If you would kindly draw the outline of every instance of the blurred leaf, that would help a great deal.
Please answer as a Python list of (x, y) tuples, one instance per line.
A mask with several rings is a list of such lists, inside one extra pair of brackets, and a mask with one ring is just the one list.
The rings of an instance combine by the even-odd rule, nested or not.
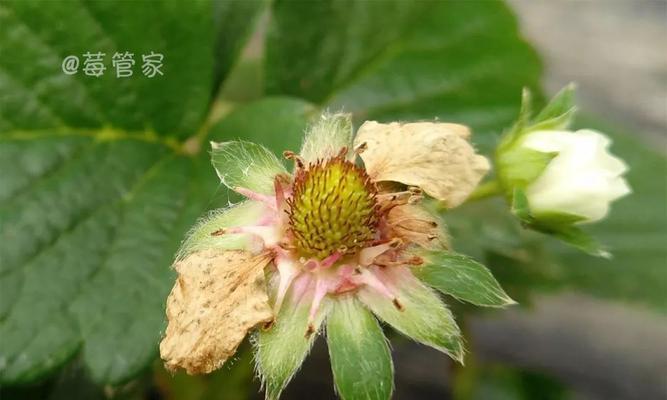
[[(515, 19), (503, 3), (496, 1), (472, 2), (411, 2), (397, 0), (393, 1), (300, 2), (298, 7), (287, 1), (276, 1), (273, 6), (273, 17), (267, 40), (266, 86), (269, 93), (300, 96), (319, 104), (354, 113), (358, 119), (407, 120), (434, 118), (467, 124), (479, 131), (499, 131), (513, 119), (517, 112), (521, 87), (537, 87), (541, 66), (533, 50), (518, 35)], [(487, 137), (486, 146), (494, 142), (494, 137)]]
[(216, 64), (214, 69), (215, 77), (215, 82), (213, 86), (216, 90), (226, 77), (230, 75), (235, 66), (235, 62), (243, 62), (239, 58), (246, 40), (251, 34), (256, 25), (256, 21), (266, 8), (269, 0), (246, 0), (244, 1), (217, 1), (213, 2), (215, 25), (217, 29), (217, 42), (214, 47)]
[(497, 365), (480, 365), (476, 362), (459, 369), (455, 379), (454, 396), (455, 400), (531, 400), (536, 399), (551, 400), (564, 400), (575, 398), (562, 383), (542, 374), (531, 371)]
[[(0, 4), (0, 53), (13, 55), (0, 59), (0, 167), (5, 173), (0, 184), (0, 288), (3, 294), (0, 306), (0, 383), (31, 381), (59, 367), (81, 348), (83, 361), (95, 382), (123, 382), (144, 368), (154, 357), (164, 318), (164, 300), (173, 279), (169, 266), (183, 234), (205, 206), (215, 182), (206, 154), (196, 158), (183, 156), (178, 139), (195, 133), (205, 118), (212, 88), (214, 30), (209, 1), (183, 2), (171, 0), (148, 3), (7, 1)], [(105, 53), (106, 74), (97, 78), (82, 74), (66, 75), (60, 70), (63, 57), (97, 51)], [(116, 78), (110, 59), (115, 52), (132, 51), (137, 64), (132, 77)], [(152, 52), (164, 54), (163, 74), (150, 79), (141, 73), (141, 55)]]

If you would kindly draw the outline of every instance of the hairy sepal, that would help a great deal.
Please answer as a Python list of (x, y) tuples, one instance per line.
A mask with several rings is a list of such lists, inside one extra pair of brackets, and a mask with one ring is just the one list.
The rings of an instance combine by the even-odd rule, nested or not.
[(274, 154), (264, 147), (254, 143), (242, 141), (230, 141), (228, 142), (211, 142), (211, 161), (221, 182), (231, 190), (242, 188), (263, 194), (271, 195), (275, 193), (274, 187), (275, 177), (280, 174), (286, 174), (287, 172), (283, 164)]
[(341, 399), (346, 400), (366, 399), (371, 400), (389, 400), (393, 391), (393, 366), (389, 346), (382, 330), (374, 316), (357, 300), (351, 296), (340, 297), (335, 301), (330, 315), (327, 321), (327, 339), (331, 363), (336, 389)]
[(317, 335), (320, 326), (324, 320), (330, 308), (330, 303), (328, 299), (324, 299), (313, 324), (314, 332), (308, 332), (308, 318), (314, 290), (314, 280), (306, 275), (302, 275), (293, 283), (293, 287), (283, 304), (272, 326), (268, 329), (264, 329), (257, 332), (252, 341), (255, 351), (255, 363), (257, 372), (261, 379), (267, 400), (277, 400), (283, 390), (300, 367), (308, 354)]
[(207, 216), (200, 219), (188, 233), (176, 257), (178, 261), (192, 253), (209, 249), (230, 250), (244, 250), (256, 252), (256, 245), (248, 234), (236, 234), (232, 233), (221, 235), (212, 234), (222, 229), (256, 224), (268, 210), (264, 204), (254, 201), (246, 201), (221, 209), (212, 210)]
[(352, 126), (351, 114), (341, 113), (330, 114), (325, 112), (306, 130), (304, 141), (299, 155), (308, 163), (312, 163), (318, 160), (332, 158), (339, 154), (342, 148), (346, 148), (351, 151), (353, 131)]
[(431, 252), (421, 252), (420, 255), (424, 261), (423, 265), (415, 268), (415, 275), (424, 282), (442, 293), (479, 306), (500, 307), (516, 304), (504, 291), (488, 269), (480, 263), (469, 257), (451, 252), (445, 251), (435, 251)]
[(368, 287), (362, 288), (358, 293), (359, 299), (381, 319), (389, 324), (398, 331), (414, 340), (434, 348), (447, 354), (459, 362), (463, 364), (464, 347), (459, 328), (449, 310), (434, 291), (416, 278), (407, 267), (389, 267), (383, 269), (373, 268), (373, 272), (396, 293), (400, 307), (393, 301), (372, 288)]

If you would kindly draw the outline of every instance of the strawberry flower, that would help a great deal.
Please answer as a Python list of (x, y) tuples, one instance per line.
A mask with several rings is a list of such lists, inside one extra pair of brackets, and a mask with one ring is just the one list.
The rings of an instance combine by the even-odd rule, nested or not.
[(520, 112), (515, 124), (503, 134), (495, 153), (497, 182), (487, 182), (484, 186), (497, 189), (505, 194), (513, 212), (525, 227), (556, 237), (566, 243), (595, 256), (611, 257), (605, 247), (579, 227), (602, 220), (609, 212), (611, 203), (631, 193), (631, 189), (624, 177), (628, 167), (624, 161), (610, 152), (611, 139), (602, 133), (589, 129), (570, 130), (576, 110), (574, 102), (575, 86), (571, 84), (563, 88), (539, 113), (533, 113), (531, 96), (529, 90), (524, 90)]
[(247, 198), (244, 202), (210, 214), (192, 229), (177, 256), (175, 267), (179, 275), (167, 303), (168, 329), (159, 349), (168, 369), (184, 368), (188, 373), (206, 373), (218, 368), (231, 356), (245, 336), (251, 331), (257, 369), (269, 399), (276, 399), (303, 362), (315, 339), (325, 328), (337, 392), (343, 398), (389, 399), (393, 389), (393, 367), (387, 342), (377, 319), (385, 322), (399, 332), (463, 362), (464, 347), (459, 328), (437, 292), (479, 305), (500, 307), (513, 303), (485, 267), (469, 258), (450, 251), (443, 221), (427, 207), (429, 197), (449, 208), (462, 204), (489, 169), (488, 160), (477, 154), (469, 142), (470, 131), (463, 125), (430, 122), (381, 124), (370, 120), (360, 127), (354, 140), (349, 114), (325, 114), (307, 130), (301, 152), (284, 151), (284, 157), (294, 164), (290, 173), (275, 155), (259, 145), (243, 141), (212, 143), (212, 162), (223, 184)]

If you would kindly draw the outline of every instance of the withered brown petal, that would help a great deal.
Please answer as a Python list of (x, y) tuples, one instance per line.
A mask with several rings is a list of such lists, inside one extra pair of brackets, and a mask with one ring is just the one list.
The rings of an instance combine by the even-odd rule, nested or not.
[(393, 181), (420, 188), (429, 195), (441, 201), (449, 208), (459, 205), (467, 198), (490, 168), (490, 164), (486, 158), (477, 154), (468, 140), (470, 133), (469, 129), (463, 125), (444, 123), (423, 122), (402, 124), (397, 122), (383, 124), (368, 120), (359, 129), (354, 142), (355, 149), (359, 149), (369, 175), (376, 181)]
[(436, 216), (430, 213), (420, 205), (404, 204), (392, 208), (387, 215), (387, 224), (391, 232), (390, 236), (401, 238), (404, 242), (416, 244), (426, 249), (439, 250), (448, 249), (448, 238), (444, 223)]
[(266, 255), (256, 256), (249, 252), (243, 251), (206, 250), (193, 253), (175, 264), (178, 277), (167, 301), (167, 309), (168, 325), (165, 336), (160, 345), (160, 354), (165, 363), (165, 367), (171, 370), (184, 369), (188, 374), (208, 373), (222, 366), (227, 359), (234, 354), (238, 346), (249, 331), (257, 325), (272, 322), (273, 314), (268, 302), (264, 272), (264, 268), (271, 259)]

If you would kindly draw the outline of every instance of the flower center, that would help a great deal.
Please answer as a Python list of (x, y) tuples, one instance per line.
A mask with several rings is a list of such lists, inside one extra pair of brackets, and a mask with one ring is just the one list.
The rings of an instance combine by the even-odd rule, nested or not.
[(378, 220), (376, 202), (376, 189), (365, 171), (342, 157), (336, 157), (312, 164), (297, 172), (294, 184), (293, 195), (288, 201), (289, 222), (294, 244), (301, 256), (322, 259), (337, 251), (343, 254), (351, 254), (373, 240)]

